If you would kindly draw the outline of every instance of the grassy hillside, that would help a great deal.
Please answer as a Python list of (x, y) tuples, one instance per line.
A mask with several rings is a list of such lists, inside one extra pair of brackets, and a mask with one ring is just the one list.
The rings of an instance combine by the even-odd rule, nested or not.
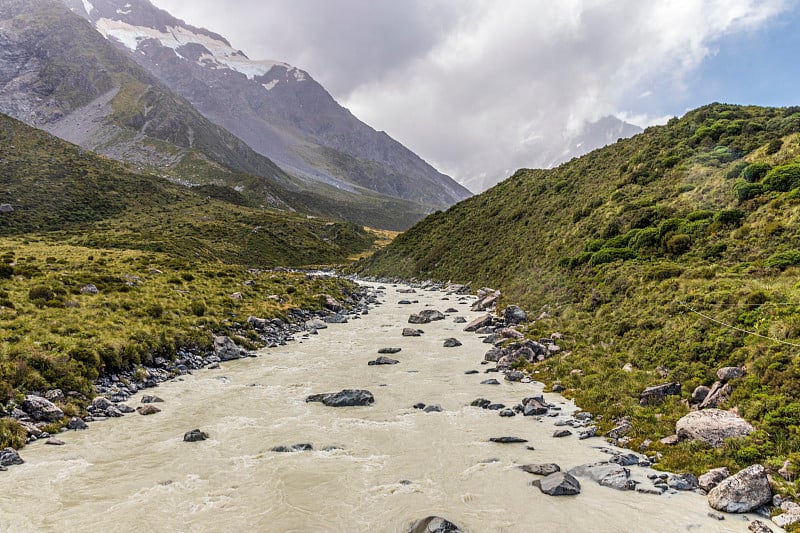
[[(605, 413), (603, 425), (607, 430), (619, 416), (630, 416), (634, 421), (634, 444), (672, 434), (675, 420), (688, 410), (678, 398), (659, 407), (638, 407), (638, 394), (644, 387), (673, 379), (683, 384), (683, 399), (698, 385), (710, 385), (719, 366), (747, 365), (749, 375), (735, 383), (736, 390), (727, 407), (735, 407), (761, 430), (751, 437), (716, 451), (685, 443), (671, 449), (664, 465), (699, 471), (707, 464), (727, 464), (733, 467), (760, 461), (779, 467), (787, 456), (800, 466), (800, 457), (793, 454), (800, 444), (800, 366), (794, 361), (800, 341), (800, 303), (796, 286), (800, 261), (800, 108), (777, 109), (713, 104), (551, 170), (521, 170), (501, 184), (446, 211), (429, 216), (358, 267), (364, 273), (460, 281), (502, 288), (507, 303), (518, 303), (542, 318), (531, 327), (531, 337), (561, 330), (571, 355), (540, 364), (538, 369), (547, 380), (561, 380), (584, 408)], [(659, 365), (669, 368), (665, 378), (654, 371)], [(627, 362), (634, 371), (622, 371)]]

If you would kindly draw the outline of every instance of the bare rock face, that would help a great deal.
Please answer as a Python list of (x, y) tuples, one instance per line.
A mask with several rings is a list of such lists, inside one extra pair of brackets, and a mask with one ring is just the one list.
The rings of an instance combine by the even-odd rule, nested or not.
[(63, 411), (47, 399), (40, 396), (32, 395), (27, 395), (22, 405), (22, 409), (35, 421), (54, 422), (59, 420), (64, 417)]
[(681, 391), (681, 384), (676, 382), (670, 382), (646, 388), (640, 395), (640, 405), (644, 406), (649, 405), (656, 405), (661, 403), (670, 395), (679, 395)]
[(772, 494), (766, 470), (762, 465), (757, 464), (746, 468), (727, 478), (708, 493), (708, 503), (713, 509), (724, 512), (737, 513), (746, 513), (754, 510), (772, 501)]
[(740, 367), (726, 367), (720, 368), (717, 372), (717, 379), (722, 382), (726, 383), (731, 380), (740, 378), (744, 376), (745, 372), (744, 368)]
[(676, 434), (681, 439), (690, 439), (701, 440), (716, 448), (722, 446), (726, 438), (747, 436), (754, 431), (753, 426), (739, 416), (733, 413), (716, 409), (707, 409), (705, 410), (692, 412), (679, 419), (676, 425)]

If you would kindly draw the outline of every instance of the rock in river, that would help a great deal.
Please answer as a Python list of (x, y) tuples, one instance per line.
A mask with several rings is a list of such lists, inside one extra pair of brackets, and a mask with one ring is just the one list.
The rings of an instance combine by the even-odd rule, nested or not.
[(358, 389), (345, 389), (339, 392), (318, 394), (312, 395), (306, 398), (306, 402), (321, 402), (325, 405), (331, 407), (364, 406), (374, 403), (374, 397), (370, 391)]
[(6, 466), (22, 464), (24, 463), (23, 459), (19, 455), (15, 449), (8, 447), (0, 450), (0, 466)]
[(402, 349), (398, 347), (383, 347), (385, 348), (380, 348), (377, 353), (382, 354), (392, 354), (399, 353)]
[(22, 409), (35, 421), (54, 422), (64, 418), (64, 412), (54, 404), (45, 398), (40, 396), (30, 394), (26, 396), (22, 405)]
[(454, 338), (448, 338), (444, 340), (443, 347), (447, 348), (452, 347), (457, 347), (462, 345), (462, 344), (458, 339)]
[(416, 337), (420, 336), (423, 332), (422, 330), (414, 328), (404, 328), (402, 332), (402, 336), (407, 337)]
[(368, 366), (381, 365), (389, 365), (398, 364), (399, 362), (398, 360), (383, 356), (381, 356), (373, 360), (368, 362)]
[(461, 533), (461, 529), (453, 523), (441, 517), (435, 516), (429, 516), (414, 523), (408, 533)]
[(565, 472), (556, 472), (547, 476), (540, 480), (534, 481), (534, 485), (539, 487), (542, 492), (548, 495), (554, 496), (575, 495), (580, 493), (581, 489), (579, 481), (573, 476)]
[(204, 432), (199, 429), (195, 429), (188, 431), (184, 434), (183, 439), (186, 442), (195, 442), (207, 440), (209, 436), (206, 432)]
[(533, 464), (522, 465), (520, 468), (524, 471), (528, 473), (545, 476), (561, 471), (560, 466), (554, 463), (535, 463)]
[(501, 437), (493, 437), (489, 439), (490, 442), (503, 443), (523, 443), (528, 442), (527, 440), (519, 437), (507, 436)]
[(151, 404), (146, 404), (136, 408), (136, 411), (141, 415), (150, 415), (155, 414), (161, 411), (160, 409), (155, 406)]

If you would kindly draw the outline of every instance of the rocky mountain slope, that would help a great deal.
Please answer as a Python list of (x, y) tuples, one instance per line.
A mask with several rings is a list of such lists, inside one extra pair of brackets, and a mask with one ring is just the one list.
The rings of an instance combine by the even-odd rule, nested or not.
[(154, 6), (148, 0), (64, 0), (73, 11), (89, 19), (100, 33), (126, 51), (129, 56), (155, 75), (207, 117), (235, 134), (258, 152), (272, 159), (288, 173), (354, 191), (364, 188), (392, 197), (413, 201), (433, 209), (443, 208), (469, 196), (469, 191), (439, 172), (385, 133), (376, 131), (360, 121), (338, 103), (306, 72), (283, 62), (250, 60), (243, 52), (233, 49), (226, 39), (209, 31), (191, 26)]
[(288, 175), (268, 158), (256, 152), (240, 139), (207, 119), (190, 104), (101, 36), (86, 20), (71, 12), (57, 0), (10, 0), (0, 4), (0, 111), (94, 151), (130, 164), (132, 170), (147, 171), (184, 184), (230, 186), (245, 194), (251, 203), (353, 221), (360, 224), (395, 229), (405, 228), (423, 216), (430, 208), (357, 187), (344, 190), (337, 187)]
[[(601, 425), (609, 430), (623, 416), (633, 423), (628, 439), (634, 447), (649, 438), (657, 450), (669, 452), (664, 467), (700, 471), (707, 465), (737, 468), (760, 460), (777, 470), (787, 458), (796, 473), (800, 458), (789, 452), (799, 446), (800, 406), (796, 400), (800, 382), (795, 355), (800, 336), (796, 282), (800, 264), (800, 108), (766, 108), (713, 104), (551, 170), (522, 170), (491, 189), (423, 220), (361, 266), (362, 273), (450, 280), (502, 289), (507, 302), (518, 303), (539, 318), (528, 333), (533, 336), (562, 331), (569, 354), (537, 365), (541, 379), (558, 380), (582, 407), (606, 415)], [(759, 429), (754, 435), (713, 450), (684, 442), (670, 449), (657, 441), (674, 433), (676, 420), (686, 413), (688, 400), (697, 387), (714, 385), (719, 368), (745, 366), (746, 374), (729, 382), (719, 406), (734, 407)], [(658, 405), (640, 405), (640, 393), (648, 386), (678, 382), (678, 394)]]

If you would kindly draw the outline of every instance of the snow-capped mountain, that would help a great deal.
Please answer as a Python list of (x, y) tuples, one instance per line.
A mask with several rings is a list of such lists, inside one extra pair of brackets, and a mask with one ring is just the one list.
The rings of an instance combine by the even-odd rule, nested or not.
[(469, 191), (439, 172), (385, 133), (377, 131), (360, 121), (333, 99), (330, 94), (305, 71), (279, 61), (250, 60), (242, 51), (235, 50), (225, 38), (207, 30), (194, 27), (153, 6), (148, 0), (62, 0), (72, 11), (87, 18), (101, 34), (124, 50), (137, 62), (182, 96), (211, 121), (224, 127), (242, 139), (255, 150), (276, 162), (286, 172), (307, 179), (321, 181), (346, 190), (364, 188), (425, 205), (432, 209), (446, 207), (470, 195)]

